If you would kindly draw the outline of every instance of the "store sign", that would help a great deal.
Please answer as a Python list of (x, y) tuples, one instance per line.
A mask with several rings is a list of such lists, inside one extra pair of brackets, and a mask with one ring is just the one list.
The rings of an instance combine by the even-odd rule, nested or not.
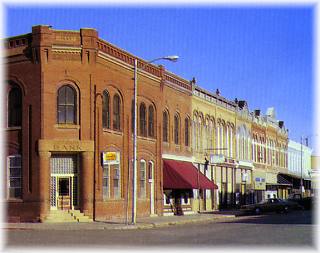
[(120, 152), (102, 152), (101, 154), (102, 166), (105, 165), (116, 164), (120, 163)]
[(225, 162), (225, 158), (224, 155), (220, 154), (221, 155), (210, 155), (210, 164), (214, 164), (223, 163)]
[(264, 172), (258, 171), (254, 171), (253, 173), (254, 189), (257, 190), (266, 190), (266, 173)]

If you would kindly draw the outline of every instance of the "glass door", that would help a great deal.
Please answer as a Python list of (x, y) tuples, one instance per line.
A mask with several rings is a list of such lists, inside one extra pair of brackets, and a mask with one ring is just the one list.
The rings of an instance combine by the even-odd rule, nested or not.
[(71, 177), (58, 177), (58, 194), (57, 198), (58, 202), (58, 209), (63, 210), (73, 209), (71, 207), (71, 188), (70, 186), (72, 185), (70, 181), (71, 181)]

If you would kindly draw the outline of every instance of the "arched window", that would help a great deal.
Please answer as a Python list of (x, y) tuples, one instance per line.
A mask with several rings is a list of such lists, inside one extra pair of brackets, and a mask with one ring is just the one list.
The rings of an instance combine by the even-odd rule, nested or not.
[(150, 105), (149, 108), (148, 126), (148, 134), (150, 137), (154, 137), (154, 109), (152, 105)]
[(176, 114), (174, 117), (174, 141), (177, 146), (179, 144), (179, 140), (180, 128), (179, 116)]
[(139, 110), (140, 122), (140, 135), (143, 136), (147, 136), (146, 119), (146, 107), (144, 103), (141, 103), (140, 106)]
[(113, 129), (116, 130), (120, 130), (120, 115), (121, 111), (120, 107), (121, 105), (120, 98), (118, 94), (115, 94), (113, 98)]
[(168, 142), (168, 122), (169, 124), (168, 119), (168, 114), (165, 110), (163, 113), (163, 140), (164, 142)]
[(187, 118), (185, 118), (185, 146), (187, 146), (188, 148), (189, 144), (189, 119)]
[(103, 103), (102, 116), (102, 120), (103, 128), (110, 128), (110, 97), (108, 91), (105, 90), (103, 93)]
[(13, 87), (10, 91), (8, 97), (8, 127), (16, 127), (21, 126), (22, 120), (22, 93), (20, 88), (18, 87)]
[(76, 116), (77, 112), (76, 103), (76, 92), (72, 87), (68, 85), (63, 85), (58, 91), (58, 107), (57, 120), (59, 124), (76, 124)]

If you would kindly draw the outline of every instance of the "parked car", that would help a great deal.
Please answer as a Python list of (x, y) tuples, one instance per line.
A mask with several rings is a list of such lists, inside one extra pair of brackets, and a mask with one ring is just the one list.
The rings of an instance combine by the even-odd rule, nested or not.
[(293, 202), (291, 202), (276, 198), (271, 198), (266, 200), (265, 200), (255, 204), (245, 205), (241, 206), (240, 211), (245, 212), (260, 214), (266, 212), (282, 212), (286, 213), (290, 210), (296, 209), (300, 209), (301, 208), (297, 203)]
[(288, 201), (291, 202), (296, 203), (304, 208), (304, 209), (309, 210), (312, 208), (313, 204), (313, 198), (311, 197), (302, 197), (302, 195), (298, 193), (296, 193), (289, 196)]

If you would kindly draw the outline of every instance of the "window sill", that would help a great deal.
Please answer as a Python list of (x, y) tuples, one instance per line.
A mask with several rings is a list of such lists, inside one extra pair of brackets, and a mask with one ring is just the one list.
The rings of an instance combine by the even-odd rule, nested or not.
[(137, 136), (138, 139), (143, 140), (154, 142), (156, 142), (156, 139), (152, 137), (141, 136)]
[(109, 133), (118, 135), (122, 136), (123, 134), (124, 133), (120, 130), (114, 130), (106, 128), (103, 128), (103, 132), (105, 133)]
[(12, 203), (21, 203), (24, 201), (22, 199), (18, 199), (10, 198), (11, 199), (6, 199), (7, 202)]
[(54, 127), (60, 129), (80, 129), (80, 125), (70, 124), (55, 124)]
[(6, 131), (11, 131), (20, 130), (23, 128), (21, 127), (8, 127), (7, 126)]
[(117, 199), (113, 198), (109, 198), (107, 199), (103, 199), (103, 202), (109, 202), (122, 201), (125, 199), (123, 198), (115, 198)]

